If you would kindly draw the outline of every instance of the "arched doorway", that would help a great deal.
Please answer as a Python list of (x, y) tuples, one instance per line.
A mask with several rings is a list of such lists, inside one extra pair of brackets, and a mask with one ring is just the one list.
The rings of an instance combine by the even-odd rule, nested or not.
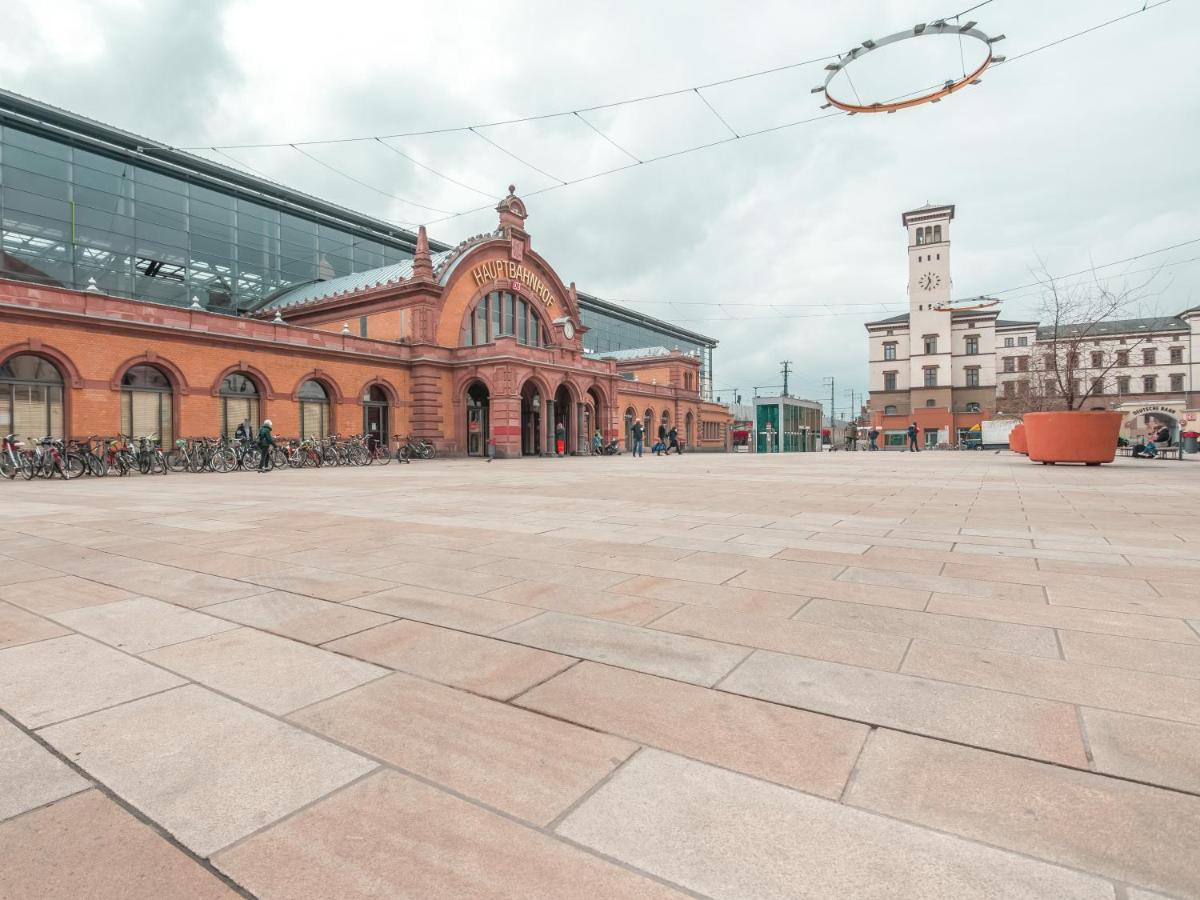
[(386, 445), (389, 441), (390, 427), (390, 406), (388, 394), (381, 385), (375, 384), (369, 387), (362, 397), (364, 418), (363, 430), (365, 435)]
[(562, 441), (562, 453), (566, 454), (571, 452), (573, 440), (579, 427), (574, 420), (574, 401), (572, 393), (566, 384), (561, 384), (556, 392), (554, 399), (554, 417), (555, 453), (559, 452), (558, 441)]
[(298, 395), (300, 411), (301, 438), (323, 440), (328, 436), (330, 428), (330, 406), (328, 392), (323, 384), (315, 380), (308, 380), (301, 385)]
[(653, 446), (656, 439), (656, 430), (654, 426), (654, 415), (652, 410), (647, 408), (644, 413), (643, 419), (644, 435), (644, 441), (647, 449)]
[(694, 445), (694, 417), (692, 413), (688, 412), (685, 418), (685, 445), (690, 450)]
[(136, 365), (128, 369), (122, 378), (121, 391), (121, 434), (134, 438), (149, 437), (161, 446), (170, 447), (173, 442), (172, 397), (172, 385), (166, 374), (156, 367), (148, 365)]
[(251, 436), (255, 435), (259, 426), (260, 393), (257, 385), (249, 376), (242, 373), (232, 373), (223, 380), (219, 392), (221, 397), (222, 417), (222, 433), (227, 437), (232, 438), (239, 424), (246, 422)]
[(540, 455), (542, 451), (542, 433), (541, 429), (543, 402), (540, 390), (531, 379), (525, 383), (521, 391), (521, 449), (522, 455)]
[(53, 363), (41, 357), (30, 354), (21, 354), (10, 358), (0, 366), (0, 435), (14, 433), (28, 441), (35, 441), (47, 436), (58, 438), (64, 437), (63, 406), (63, 375)]
[[(1170, 430), (1170, 446), (1178, 446), (1182, 430), (1182, 409), (1177, 410), (1156, 406), (1139, 408), (1127, 414), (1122, 427), (1122, 436), (1132, 443), (1136, 443), (1149, 433), (1156, 432), (1164, 426)], [(1195, 423), (1188, 423), (1190, 427)]]
[(590, 387), (586, 393), (587, 400), (585, 411), (588, 418), (588, 427), (582, 433), (583, 442), (590, 448), (594, 447), (594, 438), (596, 431), (600, 433), (602, 444), (607, 441), (606, 428), (606, 412), (599, 391), (594, 387)]
[(633, 446), (633, 425), (636, 418), (636, 412), (632, 407), (628, 407), (624, 414), (624, 447), (627, 452), (632, 450)]
[(661, 415), (660, 424), (662, 432), (665, 436), (670, 431), (671, 425), (670, 414), (668, 410), (664, 409)]
[(489, 391), (484, 383), (476, 381), (471, 384), (466, 393), (466, 418), (467, 450), (468, 456), (483, 456), (486, 452), (487, 441), (489, 437)]

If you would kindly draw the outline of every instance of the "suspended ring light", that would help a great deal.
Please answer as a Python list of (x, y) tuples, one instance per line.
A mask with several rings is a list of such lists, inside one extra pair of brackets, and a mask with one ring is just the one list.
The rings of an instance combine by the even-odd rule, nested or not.
[[(919, 24), (910, 29), (875, 40), (866, 40), (862, 44), (839, 56), (837, 61), (826, 66), (828, 74), (823, 84), (812, 89), (812, 93), (823, 93), (827, 102), (821, 108), (834, 106), (853, 115), (859, 113), (889, 113), (927, 103), (934, 103), (966, 86), (979, 83), (983, 72), (991, 65), (1003, 62), (1006, 57), (994, 55), (992, 45), (1006, 38), (1003, 34), (992, 37), (975, 27), (976, 22), (970, 21), (962, 25), (950, 24), (943, 20), (927, 24)], [(833, 78), (856, 60), (889, 45), (932, 35), (946, 35), (967, 37), (981, 42), (987, 48), (987, 57), (975, 70), (956, 80), (949, 80), (935, 89), (916, 97), (889, 102), (879, 102), (868, 104), (857, 104), (838, 99), (830, 93), (829, 86)]]

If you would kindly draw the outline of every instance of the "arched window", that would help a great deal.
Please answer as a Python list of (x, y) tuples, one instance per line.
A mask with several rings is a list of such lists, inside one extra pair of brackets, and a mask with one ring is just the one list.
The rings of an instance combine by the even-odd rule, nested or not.
[(942, 229), (940, 225), (933, 226), (933, 242), (938, 243), (942, 241)]
[(977, 413), (981, 411), (980, 403), (976, 402), (968, 402), (965, 407), (965, 411), (969, 413)]
[(670, 415), (668, 410), (664, 409), (661, 415), (661, 426), (665, 431), (669, 432), (671, 426), (670, 421)]
[(513, 336), (522, 344), (533, 346), (546, 346), (549, 339), (549, 329), (538, 313), (534, 304), (511, 292), (494, 291), (480, 298), (469, 316), (465, 319), (460, 336), (460, 346), (475, 346), (489, 343), (502, 336)]
[(121, 393), (121, 434), (133, 438), (150, 437), (162, 446), (171, 446), (173, 439), (172, 404), (172, 386), (164, 372), (154, 366), (137, 365), (130, 368), (122, 378)]
[(925, 243), (924, 238), (924, 230), (921, 228), (916, 228), (916, 243), (919, 247)]
[(656, 432), (653, 428), (654, 415), (652, 410), (648, 408), (644, 414), (644, 440), (648, 446), (653, 444), (656, 438)]
[(692, 413), (688, 412), (685, 419), (685, 443), (690, 447), (693, 443), (694, 418)]
[(63, 377), (55, 365), (47, 360), (33, 355), (16, 355), (0, 365), (0, 436), (13, 433), (26, 440), (37, 440), (47, 436), (64, 438), (63, 407)]
[(633, 435), (632, 431), (634, 422), (636, 418), (636, 411), (631, 406), (625, 410), (623, 418), (624, 420), (624, 446), (627, 451), (632, 449), (633, 445)]
[(252, 437), (256, 434), (259, 424), (259, 403), (260, 397), (258, 387), (250, 377), (241, 373), (232, 373), (224, 379), (220, 388), (222, 415), (222, 433), (228, 437), (232, 437), (239, 424), (246, 422)]
[(933, 242), (933, 228), (930, 226), (926, 226), (924, 230), (925, 230), (925, 243), (927, 244)]
[(897, 414), (897, 409), (895, 405), (886, 405), (884, 409), (884, 415), (889, 415), (889, 416)]
[(299, 390), (301, 438), (325, 439), (329, 432), (329, 414), (330, 410), (328, 393), (322, 384), (314, 380), (305, 381)]

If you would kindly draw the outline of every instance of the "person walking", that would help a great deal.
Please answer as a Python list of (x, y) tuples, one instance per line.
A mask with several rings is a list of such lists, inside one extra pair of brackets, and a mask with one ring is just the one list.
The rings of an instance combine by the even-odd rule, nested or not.
[(265, 473), (269, 471), (272, 465), (271, 460), (271, 453), (276, 443), (272, 433), (272, 423), (270, 419), (266, 419), (260, 428), (257, 437), (257, 443), (260, 455), (259, 473)]
[(640, 420), (633, 422), (632, 431), (632, 445), (633, 457), (643, 457), (644, 429)]
[(919, 452), (920, 448), (918, 446), (918, 427), (915, 421), (907, 427), (907, 433), (909, 441), (909, 452)]
[(592, 441), (593, 451), (593, 455), (600, 455), (602, 448), (602, 437), (600, 431), (597, 429), (594, 433)]
[(868, 432), (869, 446), (869, 451), (875, 451), (878, 449), (877, 445), (877, 441), (879, 433), (875, 426), (871, 426)]
[(658, 429), (658, 441), (665, 449), (667, 445), (667, 436), (668, 432), (665, 423), (660, 422)]
[(682, 453), (678, 440), (678, 433), (676, 428), (673, 425), (667, 433), (667, 445), (666, 454), (669, 455), (671, 449), (674, 449), (678, 456)]
[(846, 431), (846, 451), (857, 450), (857, 426), (852, 422), (848, 424)]

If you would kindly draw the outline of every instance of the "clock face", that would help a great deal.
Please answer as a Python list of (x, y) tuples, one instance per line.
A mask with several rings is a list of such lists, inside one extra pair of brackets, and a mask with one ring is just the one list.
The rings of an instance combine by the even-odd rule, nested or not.
[(563, 324), (563, 329), (564, 337), (568, 340), (572, 340), (575, 334), (575, 330), (572, 321), (568, 321)]
[(919, 286), (926, 291), (930, 291), (941, 285), (941, 280), (940, 275), (933, 273), (926, 273), (919, 278)]

